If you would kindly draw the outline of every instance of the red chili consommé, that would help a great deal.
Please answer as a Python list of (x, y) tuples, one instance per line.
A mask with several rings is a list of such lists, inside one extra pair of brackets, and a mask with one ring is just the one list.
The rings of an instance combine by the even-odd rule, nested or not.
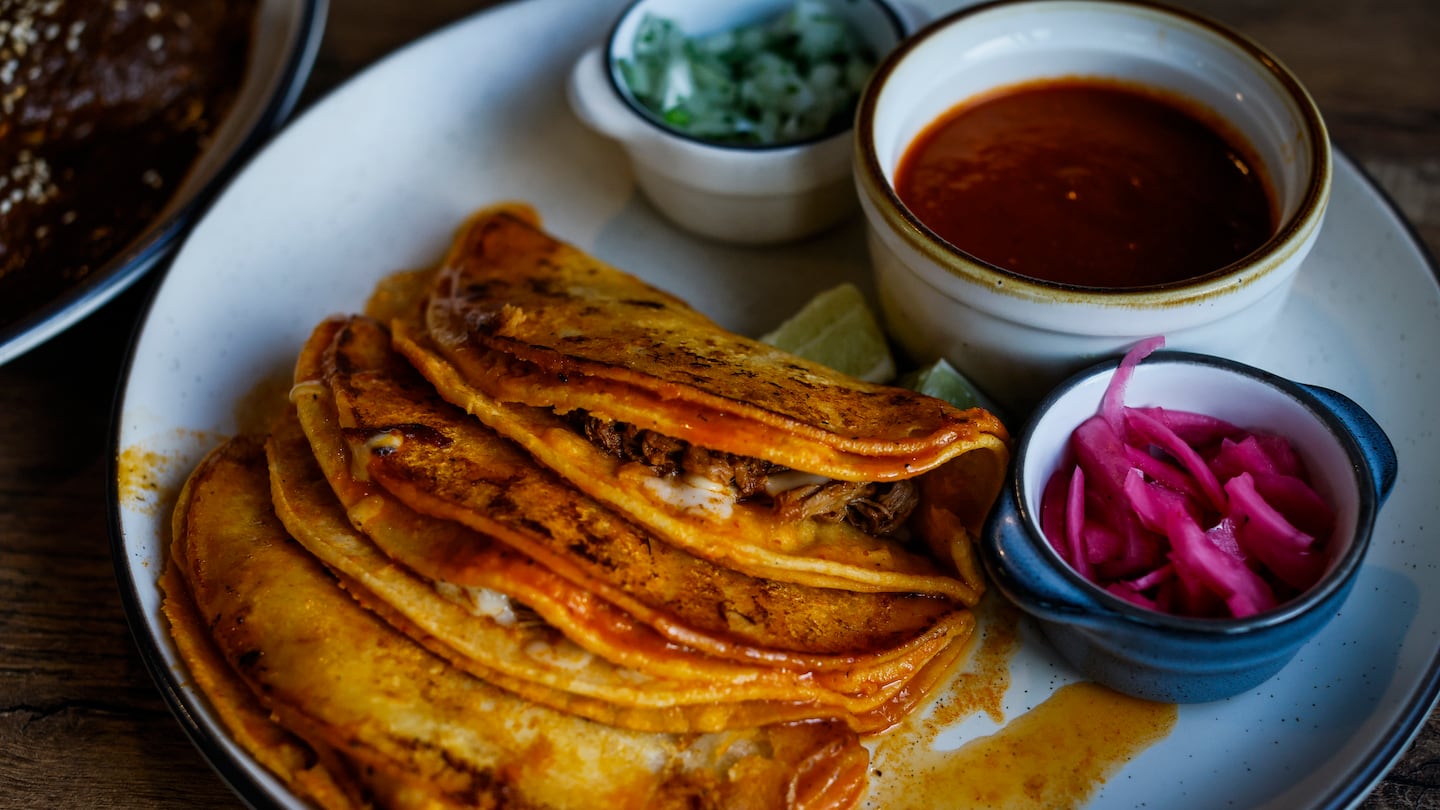
[(954, 246), (986, 262), (1032, 278), (1090, 287), (1131, 288), (1174, 282), (1206, 274), (1241, 259), (1263, 244), (1276, 229), (1271, 192), (1242, 140), (1177, 100), (1137, 86), (1094, 79), (1070, 78), (1023, 83), (964, 103), (929, 125), (907, 149), (896, 172), (897, 195), (922, 223)]

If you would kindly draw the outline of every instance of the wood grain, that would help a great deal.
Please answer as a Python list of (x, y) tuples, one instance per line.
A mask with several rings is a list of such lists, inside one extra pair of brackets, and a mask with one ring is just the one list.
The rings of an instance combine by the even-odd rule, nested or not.
[[(128, 339), (153, 280), (145, 281), (70, 331), (0, 369), (0, 541), (0, 806), (7, 808), (234, 808), (241, 804), (186, 739), (147, 674), (127, 629), (110, 558), (106, 504), (110, 409)], [(1440, 250), (1440, 29), (1440, 4), (1430, 0), (1188, 0), (1184, 5), (1237, 26), (1268, 46), (1306, 82), (1326, 115), (1334, 139), (1389, 194), (1433, 254)], [(301, 103), (310, 105), (349, 76), (409, 41), (493, 3), (471, 0), (334, 0), (318, 63)], [(1433, 715), (1403, 759), (1362, 805), (1369, 810), (1440, 807), (1440, 722)]]

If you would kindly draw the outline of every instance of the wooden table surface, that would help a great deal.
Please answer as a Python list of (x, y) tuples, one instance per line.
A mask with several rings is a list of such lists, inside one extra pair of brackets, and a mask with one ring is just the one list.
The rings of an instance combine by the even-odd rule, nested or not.
[[(157, 693), (141, 661), (124, 619), (109, 552), (106, 495), (110, 408), (129, 335), (153, 281), (151, 277), (67, 333), (0, 368), (0, 586), (0, 808), (166, 808), (237, 807), (240, 803), (189, 743)], [(1268, 45), (1309, 87), (1325, 114), (1335, 142), (1369, 172), (1410, 220), (1433, 255), (1440, 255), (1440, 1), (1422, 0), (1184, 0), (1184, 5), (1229, 22)], [(408, 41), (493, 3), (482, 0), (331, 0), (325, 38), (301, 105), (308, 105), (361, 68)], [(1440, 721), (1433, 715), (1409, 751), (1361, 806), (1368, 808), (1440, 807)]]

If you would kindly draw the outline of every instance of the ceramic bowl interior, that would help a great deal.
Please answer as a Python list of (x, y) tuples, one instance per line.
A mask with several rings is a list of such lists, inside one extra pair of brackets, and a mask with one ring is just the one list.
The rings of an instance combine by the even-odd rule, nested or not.
[(995, 89), (1043, 78), (1094, 77), (1132, 82), (1177, 95), (1226, 123), (1249, 143), (1275, 193), (1282, 238), (1289, 223), (1317, 201), (1326, 160), (1324, 123), (1303, 86), (1259, 46), (1238, 34), (1181, 11), (1128, 2), (1077, 2), (1073, 0), (1034, 0), (1018, 3), (1000, 3), (961, 12), (918, 32), (876, 76), (873, 109), (867, 111), (864, 136), (873, 150), (874, 168), (892, 189), (901, 157), (920, 132), (960, 102)]
[[(633, 58), (637, 32), (646, 16), (652, 15), (674, 21), (689, 35), (702, 36), (775, 16), (792, 7), (794, 0), (732, 0), (722, 3), (708, 3), (691, 0), (637, 0), (618, 19), (607, 41), (607, 59), (611, 80), (617, 92), (636, 113), (647, 121), (670, 134), (720, 148), (743, 150), (765, 150), (790, 147), (836, 136), (848, 130), (825, 132), (810, 139), (771, 145), (724, 145), (699, 139), (664, 124), (634, 98), (620, 73), (619, 62)], [(873, 0), (846, 0), (832, 4), (832, 8), (846, 19), (853, 31), (862, 38), (878, 59), (895, 47), (905, 32), (904, 24), (893, 8), (886, 3)]]
[[(867, 238), (881, 308), (892, 338), (913, 363), (922, 364), (943, 356), (1004, 407), (1025, 413), (1064, 378), (1147, 337), (1164, 334), (1170, 347), (1247, 360), (1268, 335), (1322, 226), (1331, 189), (1331, 153), (1324, 123), (1311, 98), (1292, 74), (1250, 40), (1206, 19), (1141, 0), (1002, 0), (961, 10), (925, 26), (895, 49), (879, 66), (859, 104), (854, 152), (855, 182), (867, 222)], [(949, 111), (975, 97), (1026, 82), (1076, 78), (1143, 86), (1163, 95), (1181, 96), (1183, 107), (1200, 108), (1248, 141), (1274, 192), (1283, 224), (1256, 250), (1234, 262), (1189, 279), (1145, 286), (1110, 288), (1064, 284), (1025, 276), (980, 260), (940, 237), (907, 208), (894, 189), (898, 164), (918, 134)]]
[[(639, 187), (662, 215), (686, 230), (706, 238), (740, 244), (771, 244), (805, 237), (830, 227), (851, 215), (857, 206), (852, 180), (852, 129), (820, 134), (813, 138), (766, 145), (732, 145), (703, 140), (666, 126), (634, 100), (620, 74), (619, 61), (633, 56), (637, 30), (648, 14), (674, 21), (687, 35), (701, 36), (769, 18), (792, 7), (788, 0), (739, 0), (727, 3), (702, 3), (691, 0), (640, 0), (628, 7), (612, 28), (607, 42), (583, 52), (572, 71), (567, 89), (572, 109), (590, 128), (616, 141), (626, 152)], [(847, 16), (853, 29), (865, 37), (878, 58), (896, 46), (913, 21), (884, 0), (836, 0), (831, 7)]]
[[(1332, 548), (1330, 567), (1320, 583), (1269, 613), (1286, 616), (1327, 595), (1357, 564), (1362, 549), (1354, 546), (1355, 538), (1367, 535), (1376, 504), (1362, 494), (1369, 482), (1355, 458), (1358, 446), (1331, 417), (1297, 394), (1292, 384), (1256, 369), (1213, 358), (1181, 352), (1161, 352), (1137, 365), (1125, 391), (1124, 404), (1133, 407), (1156, 406), (1214, 416), (1246, 429), (1276, 433), (1289, 439), (1302, 459), (1313, 487), (1336, 511), (1334, 535), (1323, 540)], [(1017, 488), (1030, 533), (1042, 538), (1037, 509), (1045, 484), (1061, 465), (1071, 433), (1085, 420), (1097, 413), (1105, 390), (1113, 375), (1114, 365), (1081, 374), (1072, 385), (1062, 386), (1039, 410), (1022, 435), (1016, 457)], [(1235, 627), (1253, 623), (1249, 620), (1189, 620), (1141, 608), (1109, 594), (1082, 578), (1045, 543), (1045, 551), (1070, 579), (1103, 606), (1123, 614), (1144, 616), (1157, 623)]]

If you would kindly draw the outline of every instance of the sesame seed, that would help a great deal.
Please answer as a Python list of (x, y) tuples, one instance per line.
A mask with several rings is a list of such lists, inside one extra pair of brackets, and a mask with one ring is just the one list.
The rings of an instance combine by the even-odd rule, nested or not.
[(51, 169), (47, 161), (28, 150), (22, 149), (16, 155), (16, 162), (9, 171), (5, 186), (11, 182), (15, 184), (4, 200), (12, 205), (26, 201), (36, 204), (42, 204), (49, 201), (58, 195), (58, 190), (52, 181)]
[[(244, 38), (238, 35), (221, 38), (207, 25), (194, 50), (176, 51), (192, 40), (198, 21), (164, 0), (0, 0), (0, 129), (7, 147), (0, 156), (0, 215), (38, 217), (26, 230), (32, 246), (38, 248), (34, 271), (51, 271), (46, 262), (65, 264), (55, 272), (84, 273), (83, 257), (72, 262), (69, 254), (113, 252), (115, 237), (125, 237), (146, 223), (153, 200), (171, 191), (181, 176), (144, 157), (104, 168), (103, 183), (86, 183), (74, 188), (76, 169), (70, 165), (69, 138), (87, 143), (109, 124), (104, 115), (51, 116), (68, 93), (88, 92), (87, 88), (63, 86), (78, 55), (94, 51), (97, 57), (118, 46), (128, 61), (146, 53), (134, 67), (168, 80), (171, 56), (198, 60), (212, 37), (227, 48), (224, 65), (231, 65), (229, 47)], [(210, 129), (206, 101), (211, 98), (208, 81), (204, 86), (185, 85), (178, 114), (194, 108), (193, 120), (176, 122), (180, 115), (168, 112), (155, 123), (159, 135), (202, 146)], [(126, 201), (145, 201), (123, 212), (104, 203), (91, 215), (92, 187), (104, 184)], [(169, 159), (163, 145), (157, 148), (155, 161)], [(0, 260), (9, 260), (9, 244), (0, 246)], [(51, 256), (61, 241), (69, 247)], [(240, 0), (249, 7), (255, 0)]]
[(0, 107), (2, 107), (6, 114), (13, 114), (16, 104), (26, 93), (26, 87), (22, 85), (12, 89), (0, 98)]

